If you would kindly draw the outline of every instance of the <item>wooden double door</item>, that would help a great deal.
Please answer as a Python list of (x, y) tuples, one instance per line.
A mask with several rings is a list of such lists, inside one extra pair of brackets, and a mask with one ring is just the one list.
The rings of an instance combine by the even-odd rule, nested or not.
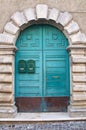
[(68, 45), (68, 42), (66, 38), (63, 33), (56, 28), (52, 26), (48, 25), (33, 25), (21, 32), (21, 33), (16, 43), (18, 50), (16, 53), (15, 64), (15, 95), (16, 105), (18, 106), (18, 110), (24, 112), (44, 112), (65, 111), (67, 110), (68, 102), (70, 94), (69, 71), (69, 60), (68, 53), (66, 49)]

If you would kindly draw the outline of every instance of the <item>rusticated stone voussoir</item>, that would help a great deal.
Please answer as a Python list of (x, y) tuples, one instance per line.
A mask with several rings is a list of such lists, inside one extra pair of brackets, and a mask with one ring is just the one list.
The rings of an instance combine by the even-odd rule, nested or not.
[(29, 9), (25, 9), (23, 12), (28, 22), (33, 20), (37, 20), (36, 19), (35, 9), (33, 8), (27, 8)]
[[(20, 28), (22, 28), (23, 25), (26, 25), (27, 28), (27, 24), (28, 26), (30, 22), (34, 20), (37, 24), (37, 21), (39, 21), (39, 19), (44, 19), (52, 23), (51, 21), (53, 20), (57, 25), (57, 28), (59, 23), (62, 27), (63, 25), (64, 31), (62, 31), (66, 34), (67, 31), (67, 35), (66, 35), (71, 42), (71, 44), (84, 43), (86, 43), (86, 38), (85, 34), (81, 33), (80, 30), (79, 26), (78, 25), (75, 21), (71, 20), (73, 19), (71, 14), (67, 12), (60, 12), (58, 9), (54, 8), (49, 9), (47, 5), (45, 4), (39, 4), (35, 7), (37, 8), (28, 8), (23, 10), (25, 11), (20, 12), (18, 11), (13, 14), (11, 18), (12, 21), (9, 22), (5, 25), (4, 30), (9, 33), (7, 34), (0, 34), (0, 43), (6, 44), (5, 43), (9, 44), (14, 43), (17, 38), (17, 32), (19, 32)], [(12, 34), (15, 36), (11, 36), (10, 38), (10, 34)], [(19, 33), (18, 34), (19, 36)], [(74, 35), (71, 35), (72, 34)]]
[(86, 45), (86, 36), (83, 32), (82, 34), (79, 30), (79, 32), (74, 34), (70, 36), (71, 42), (72, 44), (76, 44), (85, 43)]
[(9, 33), (5, 34), (7, 33), (1, 33), (0, 36), (0, 44), (6, 45), (4, 44), (11, 45), (15, 43), (15, 40), (16, 36), (14, 35), (10, 35)]
[(73, 20), (64, 28), (65, 30), (65, 32), (66, 30), (68, 34), (73, 34), (79, 31), (80, 28), (79, 28), (78, 24), (74, 21)]
[(18, 27), (15, 25), (14, 25), (12, 21), (10, 22), (9, 22), (5, 25), (4, 30), (9, 33), (14, 35), (18, 33), (19, 29), (19, 27)]
[(61, 12), (57, 20), (57, 23), (59, 23), (64, 27), (69, 24), (72, 19), (72, 15), (70, 13), (66, 12), (62, 13)]
[(60, 13), (60, 11), (58, 9), (54, 8), (49, 10), (49, 14), (48, 19), (51, 20), (56, 21)]
[(37, 19), (47, 19), (48, 13), (48, 6), (44, 4), (38, 4), (36, 7), (36, 15)]
[(20, 27), (24, 24), (28, 23), (27, 22), (27, 21), (24, 15), (23, 16), (23, 12), (15, 12), (12, 16), (11, 18), (16, 25)]

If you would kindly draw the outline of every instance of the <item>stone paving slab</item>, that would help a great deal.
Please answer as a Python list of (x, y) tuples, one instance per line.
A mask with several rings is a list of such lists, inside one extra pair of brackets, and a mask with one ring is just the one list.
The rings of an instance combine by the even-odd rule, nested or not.
[(45, 113), (41, 112), (43, 113), (17, 113), (17, 115), (13, 118), (0, 118), (0, 122), (2, 123), (5, 122), (9, 123), (10, 122), (23, 122), (21, 123), (26, 122), (58, 122), (62, 121), (60, 122), (65, 121), (86, 121), (86, 117), (82, 117), (84, 116), (80, 117), (80, 116), (74, 117), (70, 117), (68, 113), (66, 112), (58, 112), (60, 113), (56, 112), (52, 112), (48, 113), (47, 112)]
[(0, 130), (86, 130), (86, 121), (70, 121), (68, 122), (54, 122), (56, 123), (52, 122), (46, 122), (42, 123), (44, 122), (36, 123), (23, 123), (22, 125), (22, 122), (18, 124), (17, 123), (15, 124), (7, 124), (3, 125), (5, 124), (0, 124)]

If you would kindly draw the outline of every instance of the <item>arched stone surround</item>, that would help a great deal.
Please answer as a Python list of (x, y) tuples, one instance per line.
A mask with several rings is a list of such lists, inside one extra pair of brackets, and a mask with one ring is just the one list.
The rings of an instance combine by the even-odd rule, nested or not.
[(80, 29), (78, 24), (74, 21), (71, 14), (67, 12), (61, 12), (57, 9), (56, 8), (52, 8), (50, 9), (47, 5), (43, 4), (39, 4), (34, 8), (30, 8), (26, 9), (21, 12), (15, 12), (12, 16), (9, 22), (5, 25), (3, 33), (0, 34), (0, 117), (14, 117), (17, 113), (17, 109), (15, 105), (15, 101), (14, 88), (15, 87), (14, 82), (15, 71), (14, 70), (14, 66), (15, 52), (17, 48), (16, 48), (15, 44), (20, 31), (33, 24), (40, 24), (38, 23), (46, 24), (44, 23), (50, 24), (57, 27), (58, 28), (65, 34), (69, 41), (69, 45), (67, 49), (69, 50), (70, 58), (70, 64), (71, 62), (70, 70), (71, 74), (70, 77), (71, 81), (70, 86), (71, 90), (70, 101), (70, 105), (68, 108), (69, 116), (86, 116), (86, 37), (84, 33), (82, 33)]

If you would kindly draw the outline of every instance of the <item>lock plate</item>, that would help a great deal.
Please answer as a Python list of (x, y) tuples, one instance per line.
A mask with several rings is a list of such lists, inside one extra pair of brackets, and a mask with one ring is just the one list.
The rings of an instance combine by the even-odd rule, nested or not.
[(27, 64), (28, 72), (28, 73), (32, 73), (30, 74), (35, 73), (35, 61), (33, 60), (28, 60)]
[(26, 73), (26, 61), (24, 60), (19, 60), (18, 65), (18, 72), (21, 73)]

